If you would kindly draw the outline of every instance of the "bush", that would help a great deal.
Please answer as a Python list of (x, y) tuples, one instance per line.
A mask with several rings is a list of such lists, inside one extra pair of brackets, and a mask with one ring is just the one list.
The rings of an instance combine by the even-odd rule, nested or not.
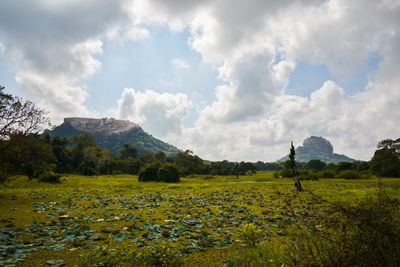
[(280, 175), (284, 178), (293, 178), (293, 174), (291, 169), (285, 169), (281, 171), (280, 170)]
[(61, 183), (60, 179), (62, 175), (50, 171), (48, 172), (47, 172), (40, 174), (38, 178), (39, 182), (56, 183)]
[(162, 164), (158, 162), (154, 162), (154, 163), (148, 165), (144, 168), (142, 170), (139, 174), (139, 181), (143, 182), (150, 181), (171, 182), (179, 182), (180, 173), (179, 170), (176, 165), (172, 164)]
[(178, 169), (176, 165), (172, 164), (165, 164), (160, 167), (158, 171), (158, 179), (159, 181), (168, 182), (180, 182), (180, 174)]
[(256, 247), (259, 242), (261, 241), (264, 236), (263, 231), (256, 225), (249, 223), (251, 224), (248, 224), (246, 223), (241, 231), (240, 236), (244, 243), (246, 245), (249, 247)]
[(140, 171), (138, 180), (142, 182), (151, 181), (159, 181), (158, 176), (158, 171), (160, 167), (160, 164), (156, 162), (146, 166), (145, 168)]
[(292, 244), (288, 252), (285, 262), (288, 266), (400, 266), (400, 233), (400, 204), (399, 200), (388, 197), (384, 192), (379, 192), (375, 195), (369, 195), (354, 205), (335, 204), (327, 211), (326, 216), (322, 216), (319, 223), (324, 229), (321, 231), (306, 232), (297, 236), (297, 240)]
[(311, 172), (307, 170), (300, 170), (299, 173), (300, 179), (303, 180), (317, 180), (319, 179), (318, 176), (317, 172)]
[(273, 178), (277, 179), (280, 178), (279, 172), (274, 172), (273, 174)]
[(336, 174), (333, 170), (325, 170), (327, 171), (323, 171), (321, 175), (322, 178), (334, 178)]
[(359, 172), (352, 170), (346, 170), (339, 172), (336, 177), (338, 178), (349, 179), (358, 179), (362, 178), (361, 174)]

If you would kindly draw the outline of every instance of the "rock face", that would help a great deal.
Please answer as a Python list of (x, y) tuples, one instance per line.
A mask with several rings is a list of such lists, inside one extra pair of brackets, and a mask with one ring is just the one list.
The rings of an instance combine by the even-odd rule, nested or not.
[[(345, 161), (351, 162), (355, 160), (344, 155), (334, 153), (333, 147), (329, 140), (322, 137), (313, 136), (306, 138), (303, 142), (303, 146), (300, 146), (295, 149), (296, 154), (295, 159), (299, 162), (307, 162), (311, 160), (317, 159), (325, 162), (326, 163), (334, 163), (336, 164), (340, 162)], [(289, 160), (289, 156), (286, 156), (278, 160), (279, 162)]]
[(130, 143), (135, 144), (138, 148), (139, 153), (144, 153), (148, 151), (155, 152), (162, 151), (168, 155), (172, 155), (180, 151), (177, 148), (158, 139), (145, 132), (138, 124), (125, 120), (119, 120), (111, 118), (93, 119), (95, 118), (83, 118), (74, 117), (70, 118), (65, 118), (64, 123), (56, 127), (53, 130), (45, 131), (52, 136), (58, 136), (62, 138), (66, 137), (75, 136), (86, 133), (92, 134), (95, 136), (97, 144), (101, 147), (106, 148), (115, 155), (118, 155), (123, 144)]
[(303, 147), (307, 149), (309, 149), (317, 153), (332, 155), (333, 153), (333, 147), (331, 143), (326, 139), (322, 137), (312, 136), (303, 141)]
[(69, 124), (75, 129), (82, 132), (93, 133), (99, 133), (107, 135), (118, 134), (131, 130), (136, 129), (140, 129), (140, 126), (127, 120), (118, 120), (111, 118), (96, 119), (90, 118), (83, 118), (73, 117), (71, 118), (65, 118), (64, 121), (65, 124)]

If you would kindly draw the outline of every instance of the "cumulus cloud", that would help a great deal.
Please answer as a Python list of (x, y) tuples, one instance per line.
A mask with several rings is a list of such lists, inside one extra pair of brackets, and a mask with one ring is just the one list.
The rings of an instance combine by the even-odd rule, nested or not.
[(85, 80), (101, 68), (101, 63), (94, 57), (102, 52), (102, 42), (100, 38), (120, 25), (128, 25), (131, 32), (139, 29), (130, 23), (129, 15), (123, 9), (123, 1), (94, 1), (90, 0), (83, 3), (79, 1), (5, 1), (0, 3), (0, 36), (4, 55), (11, 59), (17, 72), (16, 79), (25, 95), (37, 102), (43, 107), (50, 111), (50, 115), (55, 123), (59, 122), (64, 116), (89, 116), (94, 114), (85, 107), (85, 101), (88, 95), (85, 86)]
[(184, 119), (188, 114), (188, 110), (192, 106), (186, 95), (181, 94), (158, 93), (151, 90), (148, 90), (144, 92), (138, 92), (131, 88), (126, 88), (122, 94), (120, 99), (118, 102), (118, 117), (125, 119), (128, 119), (141, 125), (145, 130), (158, 137), (168, 137), (168, 135), (179, 135), (181, 132), (182, 123)]
[[(400, 5), (394, 0), (334, 0), (272, 1), (258, 0), (244, 3), (238, 0), (170, 1), (155, 0), (87, 1), (83, 4), (79, 1), (15, 1), (7, 0), (0, 3), (0, 35), (2, 52), (13, 59), (18, 70), (17, 80), (23, 90), (38, 99), (56, 116), (89, 114), (84, 102), (87, 97), (84, 81), (102, 67), (95, 55), (102, 52), (102, 39), (107, 38), (121, 43), (149, 37), (148, 25), (167, 25), (173, 31), (189, 30), (188, 45), (200, 54), (203, 61), (218, 69), (221, 84), (215, 88), (215, 99), (199, 110), (199, 117), (192, 127), (183, 127), (183, 120), (189, 111), (191, 101), (183, 94), (161, 94), (150, 90), (141, 92), (126, 88), (118, 103), (118, 116), (143, 124), (144, 128), (160, 137), (167, 136), (172, 143), (184, 148), (191, 148), (202, 156), (211, 159), (248, 159), (274, 160), (284, 154), (291, 139), (299, 144), (308, 135), (320, 135), (331, 139), (337, 152), (363, 159), (369, 159), (377, 142), (384, 138), (398, 138), (400, 127), (397, 122), (400, 117), (400, 80), (397, 73), (400, 66), (400, 59), (397, 50), (400, 45)], [(373, 52), (383, 57), (376, 71), (368, 74), (368, 85), (361, 92), (350, 95), (334, 81), (327, 81), (307, 97), (286, 94), (290, 76), (299, 60), (312, 64), (326, 65), (333, 74), (345, 81), (355, 73), (365, 69), (368, 59)], [(177, 58), (171, 62), (177, 68), (185, 68), (189, 66), (182, 58)]]

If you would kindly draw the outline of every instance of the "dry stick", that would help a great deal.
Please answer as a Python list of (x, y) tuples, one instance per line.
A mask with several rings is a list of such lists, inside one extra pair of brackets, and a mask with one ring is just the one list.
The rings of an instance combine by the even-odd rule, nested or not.
[(295, 181), (295, 187), (296, 187), (298, 192), (302, 192), (303, 190), (301, 185), (299, 176), (298, 175), (295, 160), (295, 150), (293, 144), (293, 142), (291, 142), (290, 154), (289, 157), (291, 161), (291, 165), (293, 173), (293, 174)]

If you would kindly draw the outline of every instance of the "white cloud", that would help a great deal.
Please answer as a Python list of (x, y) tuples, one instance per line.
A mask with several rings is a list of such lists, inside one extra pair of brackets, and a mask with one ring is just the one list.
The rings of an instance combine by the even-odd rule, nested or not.
[(179, 69), (189, 69), (190, 67), (190, 65), (184, 60), (180, 58), (176, 58), (171, 62), (173, 66)]
[(147, 131), (156, 136), (164, 138), (170, 135), (179, 135), (181, 132), (182, 123), (184, 119), (188, 114), (188, 110), (192, 106), (186, 95), (182, 94), (157, 93), (151, 90), (148, 90), (144, 92), (136, 92), (133, 88), (124, 89), (124, 91), (118, 103), (118, 117), (138, 123)]
[[(122, 0), (116, 1), (56, 1), (2, 1), (0, 5), (0, 36), (4, 54), (13, 58), (18, 71), (17, 80), (23, 90), (37, 99), (57, 117), (90, 114), (85, 105), (86, 93), (84, 82), (102, 66), (94, 56), (102, 52), (102, 38), (108, 38), (121, 43), (149, 37), (148, 25), (167, 25), (173, 31), (190, 30), (188, 45), (200, 54), (204, 62), (210, 63), (217, 68), (223, 84), (215, 88), (215, 99), (199, 111), (199, 118), (192, 128), (183, 128), (183, 122), (191, 104), (185, 94), (161, 94), (153, 91), (139, 92), (126, 88), (118, 103), (119, 116), (141, 123), (145, 129), (157, 136), (166, 137), (182, 148), (191, 148), (202, 156), (211, 159), (232, 159), (273, 160), (286, 153), (290, 139), (298, 144), (309, 135), (323, 135), (333, 142), (335, 151), (368, 160), (377, 142), (384, 138), (399, 138), (400, 127), (397, 122), (400, 117), (400, 80), (397, 73), (400, 67), (400, 31), (400, 6), (397, 1), (387, 0), (272, 1), (258, 0), (247, 3), (238, 0), (196, 1), (136, 1)], [(369, 83), (363, 92), (350, 95), (334, 81), (327, 81), (313, 92), (309, 98), (286, 94), (290, 75), (299, 60), (328, 66), (330, 71), (343, 80), (365, 68), (370, 53), (378, 53), (383, 56), (377, 70), (369, 75)], [(171, 62), (177, 68), (187, 69), (188, 65), (183, 58), (177, 58)]]

